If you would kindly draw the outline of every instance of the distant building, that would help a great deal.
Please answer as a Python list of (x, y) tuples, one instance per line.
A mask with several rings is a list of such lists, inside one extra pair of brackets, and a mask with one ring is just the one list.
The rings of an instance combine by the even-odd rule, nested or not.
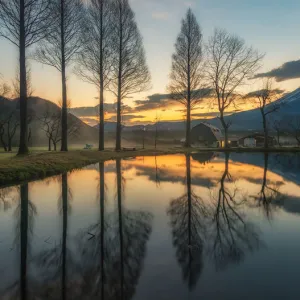
[(199, 123), (199, 124), (192, 128), (190, 137), (191, 139), (191, 143), (193, 146), (202, 147), (221, 147), (223, 137), (222, 133), (220, 129), (211, 125), (207, 123)]
[[(250, 148), (257, 147), (264, 147), (265, 138), (263, 134), (251, 134), (253, 135), (246, 136), (240, 139), (239, 140), (238, 142), (239, 146), (244, 147), (252, 147)], [(268, 139), (268, 144), (271, 148), (272, 147), (275, 145), (276, 145), (276, 139), (273, 137), (269, 136)]]

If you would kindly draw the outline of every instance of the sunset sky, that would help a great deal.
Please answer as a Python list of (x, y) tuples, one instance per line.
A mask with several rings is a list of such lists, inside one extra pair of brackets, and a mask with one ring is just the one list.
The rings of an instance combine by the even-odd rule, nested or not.
[[(299, 31), (300, 25), (299, 13), (300, 9), (300, 1), (292, 0), (227, 0), (130, 0), (133, 9), (136, 14), (137, 23), (144, 39), (144, 43), (148, 63), (152, 77), (152, 89), (123, 102), (129, 106), (127, 113), (127, 121), (137, 122), (150, 122), (154, 120), (158, 107), (162, 102), (163, 110), (159, 113), (162, 120), (182, 120), (181, 106), (171, 103), (164, 96), (160, 97), (154, 94), (166, 94), (172, 54), (176, 37), (180, 29), (180, 22), (188, 7), (192, 8), (201, 26), (205, 42), (212, 33), (215, 27), (221, 27), (244, 38), (247, 43), (266, 55), (263, 62), (263, 66), (259, 72), (271, 76), (276, 75), (277, 82), (275, 86), (288, 92), (300, 87), (300, 63), (299, 59), (300, 45)], [(61, 92), (60, 75), (55, 69), (30, 61), (32, 73), (32, 82), (34, 89), (34, 95), (56, 102), (59, 101)], [(73, 107), (89, 107), (97, 105), (97, 91), (93, 86), (82, 82), (72, 74), (72, 67), (68, 71), (68, 93)], [(0, 72), (9, 84), (14, 77), (17, 70), (18, 56), (17, 49), (4, 39), (0, 39)], [(195, 113), (195, 117), (212, 117), (216, 114), (212, 109), (208, 109), (206, 105), (202, 105)], [(258, 88), (258, 79), (244, 88), (245, 93)], [(114, 103), (114, 98), (107, 93), (106, 98), (106, 103)], [(84, 116), (87, 122), (91, 121), (92, 116)], [(113, 120), (113, 115), (108, 113), (108, 120)], [(134, 100), (142, 100), (147, 102), (136, 101)], [(138, 109), (134, 108), (138, 103)]]

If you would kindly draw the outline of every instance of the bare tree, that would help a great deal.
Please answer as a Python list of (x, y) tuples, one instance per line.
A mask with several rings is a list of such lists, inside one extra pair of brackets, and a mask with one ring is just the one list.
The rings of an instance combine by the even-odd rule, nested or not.
[(268, 148), (269, 144), (268, 141), (269, 137), (268, 118), (269, 115), (278, 111), (282, 105), (282, 103), (278, 102), (278, 96), (284, 92), (278, 89), (272, 89), (272, 83), (270, 78), (263, 83), (263, 88), (260, 90), (252, 92), (246, 95), (246, 98), (253, 100), (256, 107), (259, 108), (261, 114), (264, 134), (264, 148)]
[(280, 146), (281, 148), (282, 145), (280, 141), (280, 137), (283, 132), (283, 124), (282, 120), (275, 120), (277, 119), (273, 120), (272, 125), (273, 130), (276, 132), (278, 146)]
[(198, 104), (202, 97), (203, 89), (201, 88), (203, 85), (203, 75), (202, 64), (203, 60), (202, 41), (202, 35), (201, 30), (196, 18), (191, 9), (188, 9), (185, 17), (182, 21), (181, 31), (177, 38), (175, 45), (175, 52), (172, 57), (172, 65), (170, 77), (171, 82), (168, 89), (172, 96), (172, 98), (178, 101), (184, 105), (186, 109), (186, 135), (185, 146), (190, 147), (191, 115), (191, 110)]
[(67, 106), (67, 84), (66, 69), (71, 63), (75, 56), (79, 51), (82, 45), (81, 36), (82, 23), (84, 12), (83, 2), (80, 0), (52, 0), (49, 9), (51, 16), (51, 20), (54, 25), (51, 29), (51, 32), (41, 44), (37, 50), (34, 56), (35, 59), (43, 64), (51, 66), (55, 68), (61, 73), (62, 87), (62, 101), (61, 136), (62, 137), (61, 144), (61, 151), (68, 151), (68, 145), (67, 141), (68, 131), (68, 126), (67, 121), (68, 117)]
[(0, 80), (1, 78), (0, 87), (0, 99), (3, 98), (7, 97), (10, 94), (11, 90), (10, 86), (6, 83), (3, 80), (2, 82), (2, 77), (0, 73)]
[[(28, 60), (26, 60), (26, 83), (27, 97), (31, 97), (32, 96), (34, 91), (32, 83), (31, 69), (29, 65), (28, 64)], [(12, 82), (12, 88), (13, 88), (12, 92), (12, 96), (16, 98), (20, 98), (20, 75), (18, 71), (17, 71), (14, 79)]]
[(246, 46), (245, 41), (239, 37), (228, 33), (228, 32), (222, 29), (216, 29), (213, 35), (209, 40), (207, 49), (208, 55), (208, 61), (207, 74), (211, 87), (213, 87), (214, 95), (217, 101), (217, 105), (220, 115), (219, 117), (224, 131), (225, 139), (225, 147), (229, 147), (228, 132), (231, 122), (225, 120), (225, 114), (228, 110), (229, 107), (233, 105), (239, 96), (238, 93), (238, 88), (245, 84), (245, 83), (258, 69), (263, 56), (256, 51), (251, 47)]
[(51, 151), (51, 146), (53, 142), (54, 137), (57, 133), (59, 130), (59, 126), (61, 117), (61, 113), (51, 112), (49, 105), (48, 107), (47, 105), (46, 109), (43, 114), (39, 117), (38, 118), (42, 125), (42, 129), (45, 133), (47, 137), (48, 141), (48, 151)]
[(112, 69), (112, 47), (111, 39), (113, 27), (112, 24), (113, 21), (112, 16), (112, 8), (110, 0), (89, 0), (86, 17), (86, 21), (84, 23), (84, 29), (82, 32), (83, 46), (78, 58), (78, 65), (76, 69), (77, 75), (83, 80), (96, 86), (99, 91), (99, 151), (104, 150), (104, 92), (107, 88), (110, 82), (110, 76)]
[(116, 140), (116, 150), (121, 150), (121, 132), (122, 128), (121, 121), (121, 117), (122, 101), (133, 94), (141, 92), (149, 88), (150, 79), (150, 74), (146, 62), (146, 58), (141, 35), (138, 29), (134, 14), (129, 4), (128, 0), (113, 0), (113, 9), (115, 20), (114, 18), (113, 48), (115, 52), (115, 56), (113, 68), (113, 79), (110, 86), (110, 89), (117, 98), (117, 117)]
[(0, 0), (0, 36), (5, 38), (13, 44), (18, 47), (19, 51), (20, 83), (20, 141), (18, 154), (27, 154), (29, 150), (28, 150), (27, 127), (28, 129), (27, 118), (27, 95), (26, 50), (31, 46), (42, 39), (47, 35), (49, 26), (49, 0)]

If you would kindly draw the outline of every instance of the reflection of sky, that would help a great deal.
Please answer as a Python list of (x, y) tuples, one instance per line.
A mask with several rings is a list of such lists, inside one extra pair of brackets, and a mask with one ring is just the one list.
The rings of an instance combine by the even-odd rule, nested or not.
[[(194, 291), (189, 295), (188, 287), (182, 282), (180, 267), (177, 262), (173, 245), (170, 219), (167, 213), (171, 201), (185, 193), (186, 160), (184, 155), (173, 155), (171, 156), (145, 157), (122, 161), (124, 194), (123, 205), (126, 210), (139, 210), (152, 213), (154, 218), (151, 236), (147, 244), (147, 255), (134, 299), (182, 299), (190, 295), (191, 299), (216, 299), (222, 295), (222, 299), (273, 299), (287, 297), (292, 300), (298, 288), (300, 243), (298, 241), (300, 222), (299, 215), (286, 211), (283, 206), (275, 206), (271, 220), (266, 218), (262, 207), (257, 207), (252, 200), (238, 208), (239, 213), (258, 230), (262, 244), (260, 250), (246, 253), (244, 261), (237, 265), (230, 264), (224, 271), (216, 272), (208, 252), (204, 253), (204, 269)], [(79, 171), (72, 172), (68, 179), (71, 195), (68, 224), (68, 245), (76, 253), (73, 242), (75, 235), (79, 232), (85, 232), (89, 226), (99, 220), (100, 213), (99, 202), (99, 167), (95, 165)], [(37, 213), (34, 219), (34, 233), (30, 242), (33, 246), (33, 255), (52, 246), (48, 244), (59, 243), (61, 236), (61, 215), (58, 209), (58, 201), (60, 194), (60, 176), (29, 184), (29, 198), (36, 205)], [(6, 211), (0, 210), (0, 270), (7, 269), (5, 280), (0, 281), (0, 292), (16, 279), (18, 270), (17, 249), (12, 246), (16, 222), (14, 212), (18, 203), (18, 189), (8, 190), (5, 199), (11, 199), (11, 208)], [(224, 162), (222, 157), (214, 157), (211, 162), (191, 160), (192, 191), (209, 207), (213, 204), (218, 193), (220, 181), (224, 171)], [(231, 192), (237, 189), (237, 199), (248, 198), (257, 195), (260, 191), (263, 173), (263, 160), (260, 166), (238, 161), (229, 161), (229, 171), (233, 182), (225, 182), (227, 189)], [(105, 162), (106, 204), (107, 211), (112, 212), (117, 208), (115, 162)], [(286, 201), (290, 199), (300, 199), (300, 186), (273, 172), (268, 170), (267, 179), (270, 186), (279, 185), (280, 193), (289, 196)], [(267, 298), (261, 297), (268, 290)]]

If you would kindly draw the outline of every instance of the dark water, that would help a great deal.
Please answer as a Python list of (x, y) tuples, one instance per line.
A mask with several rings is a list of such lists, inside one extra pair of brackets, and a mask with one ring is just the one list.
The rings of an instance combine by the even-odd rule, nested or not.
[(0, 299), (122, 299), (126, 300), (203, 299), (300, 299), (300, 158), (296, 155), (231, 154), (227, 156), (211, 154), (178, 155), (120, 160), (90, 166), (82, 170), (40, 181), (0, 190)]

